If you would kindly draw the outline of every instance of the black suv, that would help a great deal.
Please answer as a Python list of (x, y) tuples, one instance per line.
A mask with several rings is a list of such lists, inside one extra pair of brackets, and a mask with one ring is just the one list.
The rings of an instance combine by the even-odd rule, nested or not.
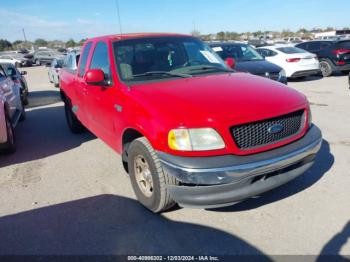
[(333, 72), (337, 71), (341, 71), (347, 73), (350, 69), (350, 40), (333, 41), (329, 40), (318, 40), (306, 42), (296, 45), (296, 47), (306, 50), (317, 55), (320, 62), (321, 71), (324, 77), (330, 76)]

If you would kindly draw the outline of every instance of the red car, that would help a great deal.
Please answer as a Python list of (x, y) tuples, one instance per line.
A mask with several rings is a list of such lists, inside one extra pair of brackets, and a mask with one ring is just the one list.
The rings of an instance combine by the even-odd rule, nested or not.
[(84, 44), (77, 71), (62, 69), (60, 76), (60, 84), (68, 126), (76, 134), (87, 128), (122, 156), (123, 164), (131, 179), (132, 186), (139, 201), (153, 212), (162, 212), (177, 203), (181, 206), (208, 208), (226, 206), (260, 194), (294, 179), (311, 167), (322, 142), (321, 131), (312, 123), (309, 104), (305, 96), (280, 83), (245, 73), (238, 73), (231, 69), (234, 64), (233, 60), (222, 61), (205, 43), (191, 36), (172, 34), (130, 34), (106, 36), (90, 39)]

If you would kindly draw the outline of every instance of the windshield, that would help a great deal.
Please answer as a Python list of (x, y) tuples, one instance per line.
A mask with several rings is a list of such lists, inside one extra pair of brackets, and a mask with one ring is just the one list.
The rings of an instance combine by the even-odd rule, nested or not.
[(277, 50), (287, 54), (293, 54), (302, 53), (306, 53), (306, 51), (302, 49), (295, 47), (279, 47), (281, 48), (276, 48)]
[(115, 59), (121, 80), (126, 81), (144, 81), (175, 77), (190, 77), (201, 74), (226, 72), (231, 71), (216, 53), (212, 51), (209, 47), (199, 40), (192, 37), (149, 37), (151, 38), (134, 39), (114, 42), (113, 45)]
[(233, 58), (237, 61), (253, 61), (264, 60), (264, 59), (255, 49), (248, 45), (244, 44), (229, 44), (231, 45), (214, 46), (212, 47), (214, 51), (218, 53), (222, 59)]

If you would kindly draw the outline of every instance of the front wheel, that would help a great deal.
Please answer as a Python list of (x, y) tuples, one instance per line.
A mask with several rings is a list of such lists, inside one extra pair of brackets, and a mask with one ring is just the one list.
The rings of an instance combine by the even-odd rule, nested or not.
[(128, 152), (128, 168), (133, 189), (137, 198), (141, 204), (153, 212), (156, 213), (164, 211), (175, 205), (175, 203), (168, 192), (167, 185), (175, 185), (178, 183), (175, 177), (168, 175), (163, 169), (156, 152), (153, 148), (150, 143), (144, 136), (133, 141), (130, 146)]

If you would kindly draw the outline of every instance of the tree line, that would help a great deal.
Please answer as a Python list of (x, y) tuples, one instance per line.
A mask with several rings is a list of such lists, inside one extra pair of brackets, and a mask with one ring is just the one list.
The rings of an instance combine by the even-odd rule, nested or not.
[(11, 42), (5, 39), (0, 39), (0, 51), (8, 51), (15, 50), (23, 48), (30, 49), (33, 45), (36, 47), (60, 48), (67, 48), (79, 46), (82, 46), (86, 40), (87, 39), (81, 39), (81, 40), (77, 42), (72, 39), (70, 39), (67, 41), (56, 40), (50, 41), (40, 38), (39, 38), (34, 41), (33, 42), (29, 41), (16, 40), (16, 41)]
[[(302, 37), (306, 39), (313, 38), (314, 33), (333, 31), (337, 29), (330, 27), (326, 28), (314, 28), (309, 30), (302, 28), (296, 31), (292, 31), (288, 29), (285, 29), (281, 31), (266, 31), (244, 32), (240, 33), (236, 32), (221, 31), (215, 34), (202, 34), (198, 31), (192, 31), (191, 34), (202, 39), (202, 40), (209, 41), (214, 39), (219, 40), (245, 40), (253, 38), (257, 38), (263, 36), (272, 36), (274, 38), (299, 37)], [(60, 40), (56, 40), (50, 41), (40, 38), (32, 42), (29, 41), (25, 42), (21, 40), (17, 40), (13, 42), (11, 42), (5, 39), (0, 39), (0, 51), (4, 51), (15, 50), (22, 48), (30, 49), (33, 45), (37, 47), (60, 48), (67, 48), (79, 46), (82, 46), (87, 39), (82, 39), (77, 42), (71, 39), (65, 42)], [(350, 27), (345, 27), (341, 30), (350, 30)]]
[[(338, 30), (332, 27), (326, 28), (314, 28), (310, 30), (305, 28), (301, 28), (296, 31), (292, 31), (288, 29), (285, 29), (281, 31), (260, 31), (262, 30), (251, 32), (242, 32), (242, 33), (226, 31), (221, 31), (215, 34), (202, 34), (198, 31), (192, 31), (191, 34), (197, 37), (199, 37), (203, 40), (208, 41), (213, 40), (213, 38), (217, 40), (247, 40), (253, 38), (258, 38), (263, 36), (267, 36), (271, 37), (275, 39), (278, 38), (297, 37), (301, 37), (307, 39), (313, 38), (314, 33), (333, 31)], [(350, 30), (350, 27), (345, 27), (340, 30)]]

